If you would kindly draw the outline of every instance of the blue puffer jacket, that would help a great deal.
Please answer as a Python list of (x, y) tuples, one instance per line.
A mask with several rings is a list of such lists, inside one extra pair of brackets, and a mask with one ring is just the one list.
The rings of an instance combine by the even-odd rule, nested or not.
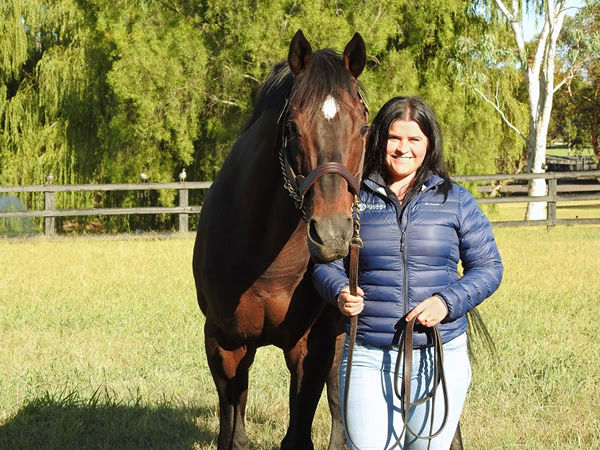
[[(435, 294), (443, 298), (448, 308), (448, 316), (438, 325), (443, 342), (447, 342), (466, 331), (467, 325), (465, 314), (479, 304), (499, 287), (504, 270), (489, 222), (470, 193), (453, 183), (445, 201), (437, 187), (444, 181), (434, 174), (416, 195), (411, 197), (399, 216), (400, 204), (376, 178), (364, 180), (360, 194), (361, 226), (360, 232), (365, 246), (360, 250), (358, 284), (364, 291), (364, 309), (358, 320), (357, 341), (380, 346), (398, 345), (406, 323), (404, 318), (418, 303)], [(327, 264), (316, 265), (313, 274), (313, 281), (319, 293), (324, 299), (337, 307), (336, 299), (342, 288), (349, 284), (346, 272), (346, 261), (340, 260)], [(415, 327), (414, 346), (430, 345), (426, 334)], [(459, 278), (457, 267), (460, 259), (463, 269), (463, 276)]]

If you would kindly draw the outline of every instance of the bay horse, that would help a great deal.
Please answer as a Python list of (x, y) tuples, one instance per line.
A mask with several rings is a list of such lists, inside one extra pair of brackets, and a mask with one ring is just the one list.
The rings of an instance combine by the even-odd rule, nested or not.
[(248, 385), (248, 373), (258, 347), (272, 344), (282, 349), (290, 373), (289, 424), (281, 449), (313, 449), (311, 430), (315, 411), (326, 380), (333, 423), (329, 449), (342, 449), (345, 443), (339, 407), (338, 368), (333, 363), (337, 336), (341, 333), (341, 314), (321, 300), (312, 285), (310, 274), (314, 262), (327, 262), (346, 256), (353, 232), (352, 209), (362, 167), (365, 134), (368, 130), (368, 111), (357, 79), (367, 63), (364, 40), (357, 32), (348, 43), (341, 56), (329, 49), (313, 51), (302, 31), (298, 30), (290, 43), (287, 61), (276, 65), (263, 85), (251, 119), (230, 152), (207, 194), (200, 214), (193, 256), (193, 269), (199, 306), (206, 318), (204, 329), (206, 356), (218, 392), (220, 426), (218, 440), (218, 449), (243, 449), (249, 446), (244, 424)]

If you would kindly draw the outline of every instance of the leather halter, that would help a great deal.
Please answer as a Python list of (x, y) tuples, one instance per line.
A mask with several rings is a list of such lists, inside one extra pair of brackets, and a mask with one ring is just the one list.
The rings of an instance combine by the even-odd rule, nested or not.
[[(348, 183), (348, 191), (355, 196), (359, 195), (362, 164), (364, 157), (364, 146), (358, 172), (353, 175), (343, 164), (336, 162), (327, 162), (318, 166), (305, 176), (301, 174), (296, 174), (290, 163), (288, 153), (288, 140), (296, 136), (290, 136), (286, 131), (287, 127), (284, 124), (282, 134), (282, 144), (279, 151), (279, 157), (284, 183), (284, 187), (294, 202), (303, 220), (307, 222), (308, 218), (304, 205), (304, 197), (311, 187), (325, 174), (337, 174), (343, 177)], [(289, 114), (288, 108), (290, 99), (286, 99), (282, 110), (278, 118), (277, 123), (281, 122), (282, 118), (286, 118)], [(365, 107), (368, 113), (368, 108), (360, 91), (356, 90), (360, 101)]]

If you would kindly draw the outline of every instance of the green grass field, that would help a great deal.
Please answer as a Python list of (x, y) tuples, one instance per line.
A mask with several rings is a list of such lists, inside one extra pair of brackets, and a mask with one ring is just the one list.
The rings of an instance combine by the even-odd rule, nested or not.
[(569, 156), (581, 156), (585, 157), (590, 156), (594, 156), (594, 152), (592, 147), (589, 147), (577, 149), (570, 148), (566, 145), (556, 145), (547, 147), (547, 156), (563, 156), (561, 157)]
[[(99, 238), (0, 240), (0, 449), (126, 448), (213, 449), (218, 426), (216, 395), (203, 351), (202, 316), (196, 304), (191, 268), (193, 236), (176, 238)], [(498, 355), (496, 361), (483, 353), (474, 364), (474, 378), (463, 415), (463, 436), (467, 449), (541, 449), (600, 448), (600, 360), (599, 355), (600, 227), (558, 227), (547, 232), (545, 228), (495, 229), (506, 268), (502, 288), (480, 308), (497, 343)], [(252, 369), (247, 428), (254, 449), (276, 449), (284, 434), (287, 422), (287, 371), (279, 350), (272, 348), (260, 349)], [(326, 448), (330, 418), (323, 398), (318, 410), (313, 432), (316, 449)]]
[[(556, 217), (559, 219), (596, 219), (600, 218), (600, 202), (596, 201), (571, 201), (569, 202), (557, 202), (557, 213)], [(504, 204), (482, 204), (481, 207), (491, 221), (520, 221), (524, 219), (527, 206), (527, 203), (508, 203)]]

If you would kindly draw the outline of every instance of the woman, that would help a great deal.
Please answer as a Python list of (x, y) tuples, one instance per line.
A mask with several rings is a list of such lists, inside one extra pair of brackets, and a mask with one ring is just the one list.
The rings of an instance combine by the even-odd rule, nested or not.
[[(399, 448), (409, 449), (425, 448), (448, 449), (457, 427), (471, 377), (466, 338), (467, 321), (465, 315), (493, 293), (499, 286), (504, 268), (489, 223), (470, 193), (450, 180), (443, 161), (441, 132), (431, 108), (419, 98), (396, 97), (387, 102), (375, 117), (368, 136), (360, 198), (361, 236), (364, 242), (359, 261), (358, 295), (350, 296), (345, 262), (341, 260), (314, 267), (313, 280), (321, 296), (349, 317), (359, 314), (348, 401), (346, 430), (359, 450), (390, 448), (399, 440)], [(406, 322), (416, 318), (413, 358), (412, 401), (421, 398), (431, 389), (433, 352), (424, 327), (438, 326), (442, 338), (449, 399), (447, 423), (442, 432), (430, 441), (417, 438), (403, 427), (401, 402), (394, 394), (394, 372), (399, 345)], [(416, 433), (426, 435), (430, 432), (430, 404), (424, 404), (410, 409), (409, 426)], [(442, 395), (437, 395), (433, 431), (439, 429), (445, 410)], [(340, 372), (341, 386), (345, 384), (347, 344)], [(457, 267), (460, 260), (464, 275), (459, 278)]]

